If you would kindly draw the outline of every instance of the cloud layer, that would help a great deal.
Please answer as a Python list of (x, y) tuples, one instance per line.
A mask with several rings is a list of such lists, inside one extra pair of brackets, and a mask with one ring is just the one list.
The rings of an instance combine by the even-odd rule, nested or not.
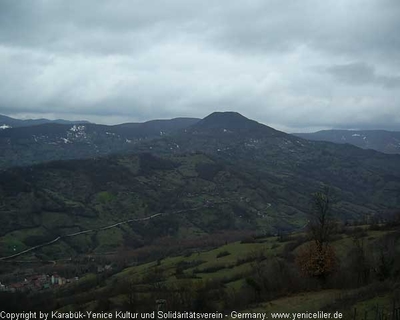
[(25, 1), (3, 0), (0, 4), (0, 113), (20, 117), (42, 117), (92, 120), (103, 123), (112, 123), (184, 116), (203, 117), (214, 110), (233, 110), (264, 123), (288, 131), (308, 131), (321, 128), (376, 128), (400, 130), (400, 32), (400, 2), (396, 0), (325, 0), (286, 1), (276, 0), (255, 0), (246, 2), (235, 0), (205, 2), (197, 0), (143, 1), (103, 1), (97, 0), (75, 1)]

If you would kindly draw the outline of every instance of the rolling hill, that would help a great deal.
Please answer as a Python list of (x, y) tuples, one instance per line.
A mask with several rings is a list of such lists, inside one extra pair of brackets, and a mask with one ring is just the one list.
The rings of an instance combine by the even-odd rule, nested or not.
[(205, 155), (199, 154), (162, 158), (146, 153), (136, 155), (107, 157), (95, 160), (78, 160), (48, 163), (30, 167), (11, 169), (0, 174), (1, 205), (0, 226), (0, 251), (2, 256), (25, 250), (26, 248), (52, 240), (57, 237), (90, 229), (97, 229), (126, 220), (146, 217), (160, 212), (164, 215), (143, 226), (139, 224), (128, 224), (91, 234), (65, 239), (58, 244), (58, 249), (44, 250), (45, 254), (51, 256), (55, 254), (63, 256), (92, 251), (101, 252), (115, 249), (122, 246), (135, 247), (150, 243), (155, 239), (166, 236), (181, 237), (192, 237), (222, 230), (265, 229), (269, 232), (279, 218), (269, 211), (271, 197), (266, 191), (255, 188), (256, 182), (252, 176), (247, 177)]
[[(171, 153), (191, 153), (199, 151), (212, 155), (217, 159), (229, 163), (238, 170), (253, 174), (269, 190), (274, 190), (274, 197), (278, 197), (283, 202), (296, 202), (297, 208), (305, 204), (303, 195), (313, 192), (323, 183), (328, 184), (337, 189), (343, 204), (341, 211), (343, 216), (362, 213), (367, 214), (372, 211), (366, 210), (365, 204), (372, 203), (376, 205), (369, 208), (374, 211), (380, 210), (388, 206), (398, 206), (400, 198), (399, 188), (400, 160), (399, 155), (387, 155), (371, 150), (364, 150), (348, 144), (337, 144), (326, 142), (310, 141), (278, 131), (248, 119), (238, 114), (226, 113), (214, 113), (195, 125), (165, 139), (151, 141), (145, 144), (153, 151), (166, 154)], [(215, 124), (223, 116), (230, 118), (235, 117), (236, 124), (232, 126), (224, 124), (218, 128)], [(354, 207), (355, 202), (362, 207)]]
[(136, 144), (133, 153), (93, 159), (51, 162), (23, 168), (12, 168), (1, 173), (0, 182), (1, 237), (0, 248), (2, 255), (11, 254), (64, 235), (101, 228), (131, 219), (141, 218), (163, 212), (162, 216), (145, 224), (128, 224), (63, 240), (51, 248), (41, 250), (45, 256), (68, 255), (85, 252), (104, 252), (125, 246), (136, 246), (150, 243), (160, 237), (184, 238), (210, 234), (224, 230), (231, 231), (245, 230), (262, 234), (302, 229), (306, 225), (310, 195), (324, 185), (330, 185), (334, 196), (334, 215), (341, 220), (366, 219), (400, 207), (400, 156), (385, 154), (348, 145), (309, 141), (283, 133), (248, 119), (237, 113), (214, 113), (193, 125), (154, 139), (146, 139)]

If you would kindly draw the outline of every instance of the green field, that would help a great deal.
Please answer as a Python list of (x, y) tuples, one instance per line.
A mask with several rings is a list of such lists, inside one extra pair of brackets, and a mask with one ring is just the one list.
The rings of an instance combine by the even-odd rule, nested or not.
[[(207, 297), (215, 297), (208, 305), (219, 310), (241, 310), (247, 312), (308, 312), (321, 311), (332, 312), (341, 311), (348, 319), (356, 312), (361, 320), (367, 313), (367, 319), (373, 319), (377, 309), (387, 313), (391, 310), (393, 303), (399, 297), (397, 271), (397, 261), (393, 266), (393, 272), (385, 279), (378, 280), (373, 273), (367, 284), (353, 284), (347, 283), (348, 264), (351, 259), (355, 236), (364, 239), (364, 246), (371, 255), (370, 264), (377, 263), (374, 256), (373, 248), (377, 248), (388, 239), (395, 239), (395, 252), (399, 252), (400, 246), (399, 236), (397, 229), (370, 230), (366, 227), (357, 227), (355, 231), (350, 228), (337, 235), (332, 243), (336, 251), (339, 263), (337, 271), (323, 284), (303, 277), (292, 270), (295, 265), (292, 261), (297, 252), (307, 245), (305, 234), (297, 233), (283, 238), (277, 237), (255, 238), (252, 243), (238, 241), (207, 250), (197, 250), (180, 255), (163, 258), (150, 262), (128, 267), (109, 275), (99, 274), (88, 274), (77, 282), (60, 289), (56, 300), (61, 310), (92, 310), (101, 300), (110, 310), (126, 308), (134, 296), (134, 301), (141, 301), (137, 307), (145, 310), (155, 309), (155, 299), (165, 299), (173, 305), (179, 300), (183, 304), (188, 302), (184, 299), (198, 299), (202, 292), (207, 292)], [(257, 299), (251, 279), (266, 279), (270, 281), (271, 293), (265, 292)], [(285, 268), (290, 271), (286, 276), (291, 281), (296, 280), (292, 287), (284, 282), (285, 278), (282, 273)], [(256, 275), (261, 272), (269, 276), (261, 278)], [(274, 287), (276, 278), (281, 287)], [(70, 301), (80, 301), (79, 306)], [(273, 267), (281, 264), (281, 270)], [(111, 235), (108, 241), (113, 241)]]

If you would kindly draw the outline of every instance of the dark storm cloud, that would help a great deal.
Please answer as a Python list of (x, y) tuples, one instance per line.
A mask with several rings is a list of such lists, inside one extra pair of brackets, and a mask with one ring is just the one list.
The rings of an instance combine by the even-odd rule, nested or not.
[(400, 2), (396, 0), (326, 0), (284, 1), (280, 0), (226, 1), (175, 0), (163, 1), (38, 0), (34, 2), (26, 1), (2, 0), (0, 4), (0, 113), (18, 116), (40, 117), (87, 118), (92, 121), (107, 122), (135, 121), (182, 116), (202, 117), (215, 110), (235, 110), (279, 129), (298, 131), (324, 127), (363, 127), (400, 128), (399, 107), (400, 51)]
[(376, 85), (374, 84), (381, 85), (388, 88), (392, 88), (400, 86), (400, 76), (390, 76), (380, 75), (376, 73), (375, 69), (371, 66), (364, 63), (351, 63), (343, 65), (337, 65), (327, 68), (327, 72), (331, 74), (340, 81), (350, 84), (357, 85), (365, 85), (369, 84)]

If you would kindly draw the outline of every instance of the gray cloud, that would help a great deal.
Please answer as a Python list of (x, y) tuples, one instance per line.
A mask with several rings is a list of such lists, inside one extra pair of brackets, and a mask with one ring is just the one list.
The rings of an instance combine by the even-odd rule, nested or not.
[(84, 118), (103, 123), (134, 121), (181, 116), (202, 117), (215, 110), (235, 110), (264, 123), (289, 131), (304, 131), (313, 128), (347, 127), (352, 128), (387, 128), (400, 130), (399, 106), (400, 60), (398, 54), (400, 47), (400, 4), (397, 0), (345, 1), (326, 0), (285, 1), (277, 0), (255, 0), (247, 2), (236, 0), (212, 2), (178, 0), (150, 2), (123, 0), (116, 2), (93, 0), (50, 1), (40, 0), (34, 2), (3, 0), (0, 4), (0, 113), (17, 116), (80, 119)]
[(369, 84), (376, 85), (381, 85), (388, 88), (392, 88), (400, 86), (400, 76), (394, 76), (380, 75), (376, 73), (375, 68), (365, 63), (358, 62), (356, 63), (352, 63), (341, 65), (337, 65), (327, 68), (327, 72), (331, 74), (340, 81), (350, 84), (357, 85), (365, 85)]

